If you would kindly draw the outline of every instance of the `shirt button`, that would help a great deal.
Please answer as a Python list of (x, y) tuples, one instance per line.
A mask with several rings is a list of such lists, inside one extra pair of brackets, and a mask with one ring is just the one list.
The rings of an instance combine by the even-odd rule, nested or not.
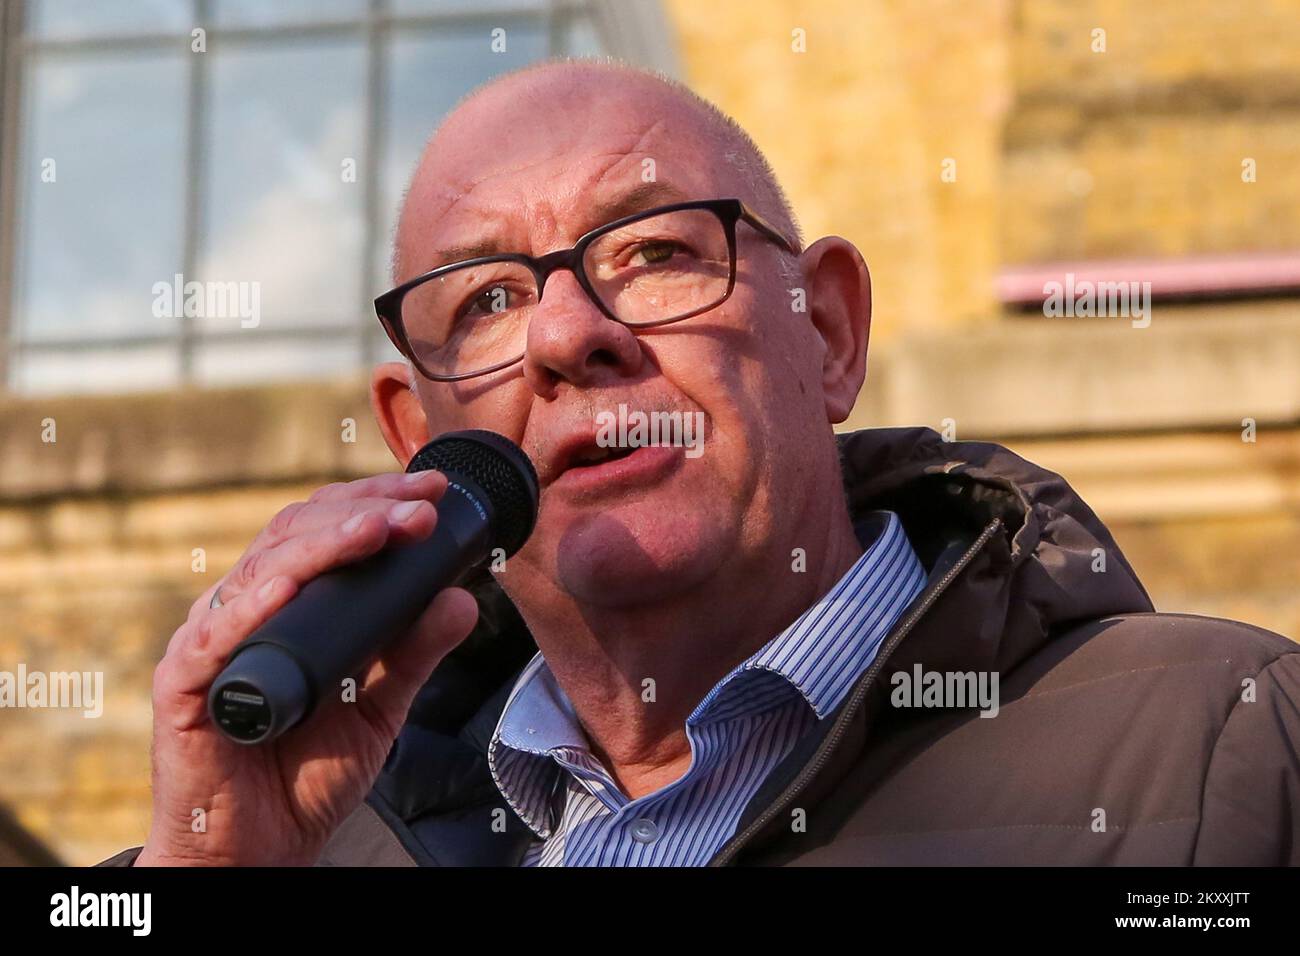
[(632, 838), (641, 843), (650, 843), (657, 839), (659, 833), (659, 829), (655, 823), (648, 819), (643, 818), (635, 821), (631, 824), (630, 831)]

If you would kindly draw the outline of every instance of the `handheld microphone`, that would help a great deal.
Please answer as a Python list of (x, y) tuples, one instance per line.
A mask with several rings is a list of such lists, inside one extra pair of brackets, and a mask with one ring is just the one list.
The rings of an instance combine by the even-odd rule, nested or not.
[(437, 506), (438, 520), (432, 535), (421, 541), (387, 548), (359, 562), (323, 574), (304, 585), (290, 601), (236, 647), (208, 693), (208, 710), (214, 724), (227, 738), (250, 745), (272, 740), (309, 717), (320, 700), (410, 628), (435, 595), (490, 558), (498, 548), (509, 558), (524, 544), (535, 526), (538, 507), (538, 480), (532, 464), (517, 444), (485, 429), (450, 432), (428, 443), (411, 459), (407, 472), (435, 469), (444, 473), (450, 484)]

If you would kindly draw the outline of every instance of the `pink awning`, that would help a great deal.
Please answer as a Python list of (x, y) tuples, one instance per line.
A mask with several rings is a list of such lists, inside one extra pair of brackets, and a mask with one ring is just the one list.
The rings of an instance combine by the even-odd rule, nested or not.
[(1300, 293), (1300, 251), (1190, 257), (1172, 259), (1128, 259), (1063, 262), (1004, 267), (996, 278), (999, 300), (1009, 305), (1041, 303), (1044, 298), (1044, 286), (1050, 282), (1065, 283), (1067, 273), (1072, 273), (1074, 287), (1083, 282), (1150, 282), (1152, 299), (1164, 297), (1193, 298), (1245, 294), (1251, 295)]

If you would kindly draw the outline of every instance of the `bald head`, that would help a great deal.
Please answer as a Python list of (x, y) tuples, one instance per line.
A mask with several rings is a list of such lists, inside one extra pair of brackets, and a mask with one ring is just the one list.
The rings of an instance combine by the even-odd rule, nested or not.
[[(731, 117), (684, 85), (662, 74), (602, 59), (547, 60), (501, 75), (471, 91), (450, 111), (428, 141), (404, 198), (391, 265), (395, 283), (411, 277), (431, 265), (417, 250), (434, 218), (495, 177), (523, 174), (547, 153), (587, 145), (593, 158), (620, 148), (634, 126), (645, 149), (634, 172), (639, 181), (672, 177), (672, 166), (689, 166), (712, 172), (716, 190), (682, 198), (739, 197), (780, 229), (799, 248), (802, 242), (796, 219), (768, 161), (751, 138)], [(648, 134), (671, 132), (669, 137)]]

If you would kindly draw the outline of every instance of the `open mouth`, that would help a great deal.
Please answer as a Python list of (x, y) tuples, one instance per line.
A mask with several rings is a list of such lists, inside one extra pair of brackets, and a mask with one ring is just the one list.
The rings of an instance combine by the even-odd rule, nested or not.
[(591, 467), (611, 461), (617, 460), (627, 457), (639, 449), (635, 447), (612, 447), (590, 446), (574, 454), (567, 465), (568, 469)]
[(569, 493), (577, 496), (622, 493), (634, 487), (657, 483), (681, 465), (682, 459), (679, 449), (649, 445), (602, 445), (592, 442), (573, 449), (557, 462), (557, 469), (553, 474), (553, 481), (545, 484), (557, 483)]

